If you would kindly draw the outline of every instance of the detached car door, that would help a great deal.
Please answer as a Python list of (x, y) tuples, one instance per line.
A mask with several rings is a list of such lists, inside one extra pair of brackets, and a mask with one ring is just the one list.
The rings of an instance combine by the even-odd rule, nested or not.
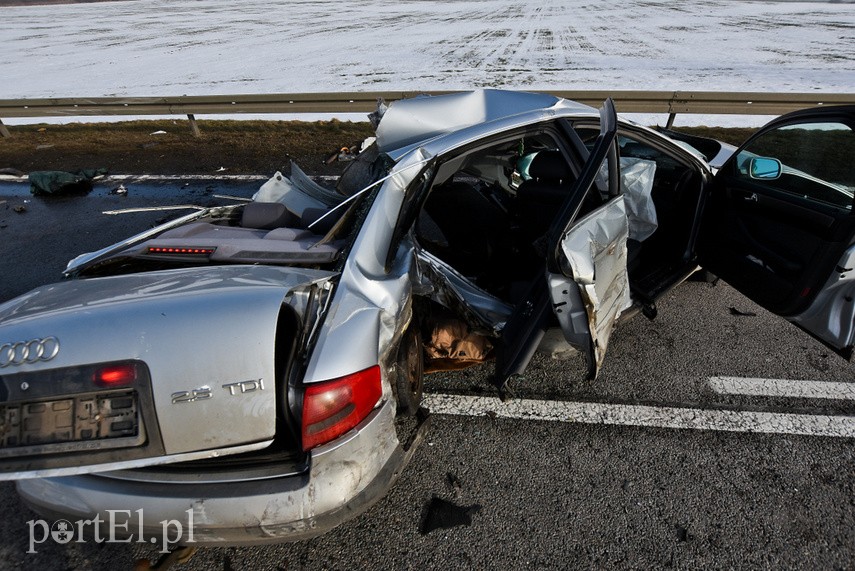
[(710, 188), (698, 243), (699, 262), (760, 305), (798, 325), (847, 358), (851, 358), (853, 345), (853, 319), (855, 315), (855, 216), (853, 212), (853, 192), (855, 184), (855, 106), (795, 112), (773, 121), (748, 140), (720, 170)]
[[(619, 163), (616, 143), (617, 117), (612, 101), (608, 99), (600, 111), (600, 132), (591, 150), (587, 150), (581, 140), (576, 140), (576, 150), (585, 160), (577, 179), (555, 217), (545, 237), (547, 258), (546, 273), (531, 283), (524, 301), (518, 305), (503, 331), (503, 350), (496, 358), (496, 383), (503, 387), (510, 376), (523, 372), (552, 319), (550, 313), (556, 316), (568, 343), (583, 352), (587, 359), (589, 379), (595, 377), (602, 363), (614, 323), (630, 302), (627, 269), (626, 241), (628, 236), (628, 225), (624, 200), (619, 188)], [(569, 125), (566, 132), (570, 139), (578, 137)]]

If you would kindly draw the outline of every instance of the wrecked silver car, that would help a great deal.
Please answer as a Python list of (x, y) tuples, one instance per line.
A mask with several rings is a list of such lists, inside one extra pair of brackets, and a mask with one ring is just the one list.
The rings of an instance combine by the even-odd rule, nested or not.
[(611, 101), (598, 110), (548, 95), (490, 90), (398, 101), (378, 120), (375, 144), (364, 150), (333, 189), (319, 185), (296, 168), (290, 178), (276, 175), (248, 202), (198, 211), (69, 263), (65, 281), (41, 287), (0, 306), (0, 472), (36, 512), (67, 520), (106, 520), (111, 509), (140, 513), (140, 533), (160, 537), (163, 521), (179, 521), (197, 543), (240, 544), (300, 539), (321, 533), (368, 508), (395, 480), (422, 436), (427, 415), (419, 408), (425, 373), (495, 361), (495, 387), (505, 392), (550, 332), (560, 331), (562, 345), (582, 352), (592, 380), (602, 365), (615, 324), (638, 311), (654, 319), (657, 298), (703, 266), (768, 309), (787, 318), (849, 357), (853, 347), (855, 224), (853, 215), (855, 107), (813, 109), (779, 118), (752, 137), (714, 174), (703, 155), (660, 133), (617, 118)]

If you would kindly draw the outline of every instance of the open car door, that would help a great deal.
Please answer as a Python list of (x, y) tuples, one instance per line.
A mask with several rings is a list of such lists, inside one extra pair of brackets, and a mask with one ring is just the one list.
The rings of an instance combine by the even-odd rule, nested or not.
[[(624, 200), (619, 191), (619, 164), (616, 144), (617, 118), (613, 103), (609, 98), (600, 110), (600, 133), (589, 153), (580, 140), (576, 150), (587, 153), (587, 158), (575, 182), (546, 234), (546, 271), (530, 284), (527, 294), (517, 307), (503, 330), (502, 347), (496, 362), (496, 383), (503, 388), (510, 377), (523, 371), (534, 353), (552, 319), (552, 312), (557, 317), (567, 341), (586, 355), (589, 378), (594, 378), (601, 365), (615, 320), (629, 304), (626, 241), (629, 233)], [(592, 200), (600, 205), (585, 214), (583, 204), (591, 204)]]
[(852, 356), (855, 309), (855, 216), (853, 212), (853, 192), (855, 183), (855, 106), (845, 106), (795, 112), (773, 121), (748, 140), (719, 171), (710, 187), (698, 241), (698, 254), (700, 263), (761, 306), (793, 322), (847, 358)]

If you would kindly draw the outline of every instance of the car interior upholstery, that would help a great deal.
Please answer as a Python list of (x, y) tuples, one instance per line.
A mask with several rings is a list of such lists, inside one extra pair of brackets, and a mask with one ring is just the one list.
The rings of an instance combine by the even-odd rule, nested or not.
[[(576, 178), (573, 167), (549, 137), (542, 135), (521, 141), (517, 140), (474, 152), (461, 161), (458, 170), (444, 180), (435, 181), (416, 225), (416, 239), (423, 248), (445, 262), (479, 287), (507, 303), (517, 303), (533, 277), (543, 270), (545, 247), (544, 235)], [(628, 268), (631, 287), (641, 300), (654, 297), (678, 273), (687, 271), (691, 255), (685, 248), (695, 227), (702, 184), (701, 175), (663, 151), (652, 147), (635, 137), (619, 135), (620, 156), (655, 161), (656, 168), (651, 195), (659, 225), (644, 241), (628, 240)], [(594, 186), (584, 201), (579, 217), (604, 204), (606, 199)], [(583, 141), (592, 145), (598, 131), (591, 127), (576, 128)], [(521, 157), (529, 154), (530, 162), (523, 168)]]

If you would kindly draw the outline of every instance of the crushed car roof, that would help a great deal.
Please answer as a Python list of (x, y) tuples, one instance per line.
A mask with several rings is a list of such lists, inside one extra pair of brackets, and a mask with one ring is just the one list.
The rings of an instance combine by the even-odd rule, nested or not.
[(385, 111), (376, 131), (378, 145), (381, 151), (397, 159), (418, 144), (433, 138), (469, 127), (530, 112), (563, 109), (584, 112), (597, 112), (592, 107), (546, 94), (488, 89), (437, 96), (423, 96), (396, 101)]

